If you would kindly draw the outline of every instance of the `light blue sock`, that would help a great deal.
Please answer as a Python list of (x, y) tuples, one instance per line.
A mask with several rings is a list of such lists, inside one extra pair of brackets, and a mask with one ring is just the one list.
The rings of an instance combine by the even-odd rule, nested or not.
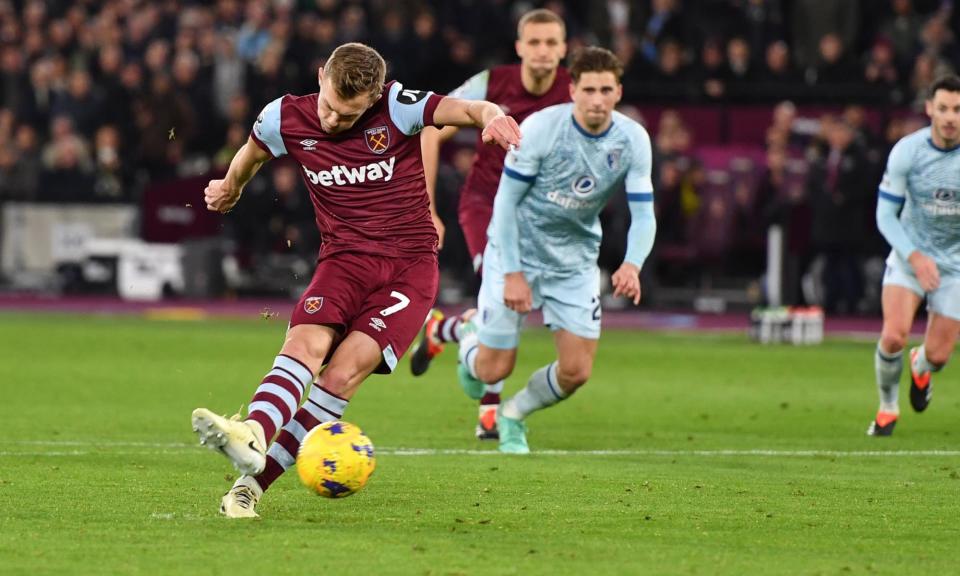
[(526, 386), (502, 405), (502, 414), (508, 418), (519, 420), (526, 418), (530, 413), (553, 405), (565, 399), (568, 395), (560, 388), (557, 378), (557, 362), (553, 362), (547, 366), (540, 368), (532, 374)]
[(889, 354), (884, 352), (878, 345), (875, 354), (875, 369), (876, 381), (880, 399), (880, 411), (890, 413), (899, 414), (898, 399), (899, 382), (903, 366), (903, 350)]

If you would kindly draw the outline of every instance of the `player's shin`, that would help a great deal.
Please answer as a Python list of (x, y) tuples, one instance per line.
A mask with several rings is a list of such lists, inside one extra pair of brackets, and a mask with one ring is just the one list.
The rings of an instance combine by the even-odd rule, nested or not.
[(462, 336), (462, 326), (463, 322), (460, 316), (459, 315), (451, 317), (444, 318), (438, 328), (436, 336), (441, 343), (451, 342), (459, 343)]
[(308, 432), (322, 423), (340, 419), (349, 402), (330, 393), (320, 386), (314, 385), (310, 390), (307, 400), (294, 416), (282, 429), (276, 440), (270, 447), (267, 453), (266, 465), (262, 473), (256, 476), (256, 481), (265, 492), (286, 470), (293, 466), (302, 441)]
[(530, 413), (553, 405), (565, 399), (567, 395), (560, 387), (557, 378), (557, 361), (539, 369), (532, 374), (526, 386), (502, 405), (501, 412), (505, 417), (516, 420), (521, 420), (527, 417)]
[(879, 412), (894, 414), (899, 414), (898, 397), (898, 388), (903, 366), (903, 350), (893, 353), (886, 353), (878, 347), (875, 353), (875, 370), (876, 380), (880, 401)]
[(312, 383), (314, 376), (305, 365), (292, 357), (281, 354), (276, 357), (272, 370), (264, 377), (249, 406), (247, 420), (259, 423), (263, 428), (264, 440), (268, 443), (272, 440), (277, 431), (291, 419), (299, 404), (305, 389)]

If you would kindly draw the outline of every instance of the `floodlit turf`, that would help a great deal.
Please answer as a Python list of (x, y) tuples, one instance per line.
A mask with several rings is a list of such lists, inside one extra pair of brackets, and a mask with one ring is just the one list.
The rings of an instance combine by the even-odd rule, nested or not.
[[(893, 438), (875, 439), (863, 435), (877, 403), (872, 370), (873, 344), (835, 341), (814, 348), (760, 347), (739, 336), (700, 336), (623, 332), (604, 333), (592, 381), (570, 401), (530, 418), (531, 457), (504, 457), (472, 438), (476, 407), (462, 395), (454, 375), (455, 354), (448, 350), (422, 379), (411, 378), (405, 362), (395, 376), (371, 378), (359, 392), (345, 418), (361, 425), (379, 449), (377, 470), (367, 488), (354, 497), (333, 502), (309, 495), (291, 473), (266, 494), (258, 521), (229, 521), (216, 514), (220, 495), (229, 487), (234, 473), (224, 458), (194, 445), (188, 417), (197, 405), (232, 414), (249, 398), (282, 342), (284, 323), (277, 320), (177, 322), (125, 318), (0, 314), (0, 574), (468, 574), (951, 574), (960, 567), (960, 373), (955, 365), (936, 377), (936, 396), (927, 414), (914, 415), (902, 390), (904, 413)], [(550, 335), (534, 330), (523, 337), (518, 375), (506, 384), (512, 393), (531, 371), (552, 359)]]

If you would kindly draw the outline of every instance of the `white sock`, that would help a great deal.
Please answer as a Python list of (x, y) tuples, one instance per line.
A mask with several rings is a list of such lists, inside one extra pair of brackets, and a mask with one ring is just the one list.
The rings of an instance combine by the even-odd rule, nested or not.
[(504, 385), (504, 381), (502, 380), (498, 382), (493, 384), (485, 384), (485, 394), (499, 394), (502, 392)]
[(461, 339), (458, 352), (460, 362), (467, 367), (471, 376), (478, 379), (475, 365), (478, 351), (479, 343), (478, 336), (474, 333), (468, 335)]
[(913, 370), (920, 374), (927, 372), (937, 372), (944, 366), (940, 366), (930, 363), (927, 359), (925, 352), (925, 344), (918, 349), (918, 353), (915, 360), (912, 363)]
[(880, 399), (880, 412), (899, 414), (898, 397), (899, 382), (903, 365), (902, 358), (903, 354), (902, 350), (895, 353), (886, 353), (878, 346), (875, 353), (875, 372), (878, 391)]
[(526, 386), (503, 404), (501, 409), (504, 416), (517, 420), (522, 420), (535, 411), (554, 405), (567, 397), (559, 385), (557, 378), (557, 362), (553, 362), (547, 366), (540, 368), (532, 374)]

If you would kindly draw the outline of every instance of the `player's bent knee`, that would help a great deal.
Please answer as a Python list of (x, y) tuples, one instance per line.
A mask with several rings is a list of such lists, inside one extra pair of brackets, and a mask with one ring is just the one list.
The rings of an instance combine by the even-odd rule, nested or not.
[(880, 346), (885, 352), (894, 353), (901, 351), (906, 347), (907, 341), (907, 331), (894, 330), (890, 329), (884, 329), (881, 336)]
[(590, 366), (580, 366), (569, 368), (558, 366), (557, 375), (563, 387), (566, 391), (571, 392), (584, 385), (589, 379), (592, 371)]

